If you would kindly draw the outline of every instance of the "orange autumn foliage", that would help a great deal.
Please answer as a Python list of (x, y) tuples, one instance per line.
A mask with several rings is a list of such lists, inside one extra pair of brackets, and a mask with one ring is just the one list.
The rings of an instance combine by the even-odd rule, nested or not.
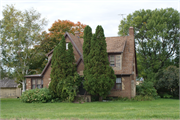
[(50, 31), (49, 35), (51, 38), (55, 38), (54, 37), (59, 40), (61, 39), (62, 35), (66, 34), (64, 33), (67, 32), (74, 34), (75, 31), (79, 31), (80, 33), (80, 37), (83, 37), (83, 32), (86, 25), (85, 25), (78, 21), (77, 23), (72, 22), (68, 20), (59, 20), (59, 18), (57, 22), (56, 20), (52, 25), (52, 27), (48, 30)]

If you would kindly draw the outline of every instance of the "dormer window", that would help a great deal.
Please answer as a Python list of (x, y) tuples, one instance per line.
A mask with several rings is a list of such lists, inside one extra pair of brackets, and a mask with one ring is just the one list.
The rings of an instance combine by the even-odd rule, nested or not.
[(66, 43), (66, 50), (68, 50), (68, 43)]

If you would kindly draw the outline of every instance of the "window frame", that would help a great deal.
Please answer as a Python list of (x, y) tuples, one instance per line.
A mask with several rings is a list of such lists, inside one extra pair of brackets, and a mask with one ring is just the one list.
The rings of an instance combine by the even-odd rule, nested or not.
[(116, 76), (116, 79), (117, 81), (117, 78), (120, 78), (121, 79), (120, 88), (118, 89), (116, 87), (116, 85), (120, 83), (115, 83), (117, 82), (115, 81), (113, 88), (111, 89), (113, 90), (118, 90), (122, 90), (122, 77), (118, 76)]
[[(36, 88), (40, 89), (43, 88), (43, 79), (41, 78), (32, 78), (31, 81), (31, 89), (36, 89)], [(38, 80), (41, 80), (41, 84), (38, 84)], [(35, 84), (33, 84), (33, 80), (35, 80)], [(40, 85), (40, 88), (38, 88), (38, 85)], [(35, 88), (32, 86), (35, 85)]]
[[(112, 54), (110, 55), (109, 56), (109, 64), (111, 67), (115, 67), (116, 65), (116, 55)], [(111, 65), (111, 56), (114, 56), (114, 65)]]

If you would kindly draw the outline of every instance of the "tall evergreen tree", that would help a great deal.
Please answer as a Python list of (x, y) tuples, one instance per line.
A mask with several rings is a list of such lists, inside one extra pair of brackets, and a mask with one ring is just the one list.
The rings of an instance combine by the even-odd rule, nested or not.
[(72, 43), (70, 43), (68, 44), (67, 57), (67, 74), (68, 72), (67, 76), (74, 76), (74, 74), (76, 71), (75, 59), (74, 56)]
[(84, 83), (84, 87), (89, 93), (93, 95), (97, 95), (98, 94), (100, 98), (102, 97), (106, 97), (108, 93), (111, 89), (113, 86), (116, 79), (116, 77), (113, 70), (109, 65), (108, 56), (106, 48), (106, 43), (104, 35), (104, 31), (102, 27), (97, 25), (96, 32), (92, 37), (91, 42), (91, 47), (90, 52), (88, 56), (88, 60), (89, 59), (87, 64), (88, 68), (88, 73), (87, 71), (85, 79), (86, 78)]
[(53, 53), (51, 64), (52, 69), (51, 72), (50, 77), (51, 75), (51, 82), (49, 86), (49, 88), (54, 98), (55, 97), (60, 97), (58, 96), (57, 96), (59, 92), (58, 88), (57, 90), (57, 85), (61, 80), (62, 82), (62, 79), (66, 77), (66, 59), (65, 59), (67, 55), (66, 54), (66, 46), (65, 37), (63, 36), (61, 41), (60, 44), (57, 45), (54, 50)]
[(84, 72), (87, 70), (88, 56), (90, 52), (91, 45), (92, 31), (91, 27), (87, 25), (84, 30), (84, 34), (83, 39), (84, 39), (83, 48), (83, 52), (84, 66)]
[(53, 97), (57, 97), (64, 101), (68, 100), (70, 102), (74, 100), (74, 98), (76, 95), (80, 81), (78, 80), (80, 80), (79, 76), (76, 71), (75, 58), (74, 59), (73, 47), (71, 43), (68, 44), (68, 50), (66, 50), (66, 44), (64, 36), (63, 36), (61, 41), (60, 43), (55, 49), (53, 53), (52, 62), (51, 80), (51, 83), (49, 87), (52, 93)]
[(84, 68), (83, 75), (84, 73), (84, 78), (87, 82), (88, 65), (88, 58), (89, 60), (88, 56), (90, 52), (91, 45), (92, 31), (91, 27), (87, 25), (84, 30), (84, 34), (83, 39), (84, 39), (83, 48), (83, 54), (84, 64)]

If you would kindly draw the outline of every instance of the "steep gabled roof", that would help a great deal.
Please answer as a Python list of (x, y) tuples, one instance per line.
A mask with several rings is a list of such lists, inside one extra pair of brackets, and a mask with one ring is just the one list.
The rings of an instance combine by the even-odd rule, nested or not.
[[(79, 60), (75, 63), (78, 65), (79, 64), (82, 59), (83, 61), (83, 56), (82, 45), (78, 38), (73, 35), (70, 33), (66, 32), (64, 36), (67, 37), (68, 36), (71, 42), (77, 51), (80, 56)], [(43, 70), (41, 74), (29, 75), (23, 76), (27, 78), (43, 77), (44, 74), (49, 66), (50, 64), (51, 66), (51, 63), (52, 57), (51, 57)], [(48, 53), (45, 55), (47, 56), (51, 55), (53, 53), (54, 49), (52, 50)]]
[[(81, 57), (82, 55), (83, 57), (83, 52), (82, 47), (83, 43), (82, 45), (82, 41), (78, 40), (82, 38), (77, 39), (79, 38), (70, 33), (66, 32), (64, 36), (66, 37), (67, 35), (70, 39), (70, 40), (75, 48)], [(47, 56), (51, 55), (53, 53), (54, 49), (52, 50), (48, 53), (45, 55)]]
[(116, 37), (106, 37), (107, 48), (107, 52), (110, 53), (122, 53), (124, 50), (126, 44), (127, 38), (127, 36), (119, 37), (120, 36)]
[[(128, 75), (132, 74), (132, 69), (134, 57), (135, 57), (135, 64), (136, 62), (136, 52), (135, 54), (132, 52), (136, 50), (131, 51), (131, 47), (134, 48), (136, 47), (131, 45), (134, 45), (129, 40), (133, 38), (129, 36), (119, 36), (115, 37), (106, 37), (107, 48), (107, 52), (110, 54), (111, 53), (124, 53), (122, 62), (123, 62), (122, 68), (124, 69), (120, 70), (114, 70), (115, 74), (124, 74)], [(83, 63), (83, 42), (84, 42), (83, 38), (79, 38), (70, 33), (66, 32), (64, 36), (69, 38), (69, 39), (80, 56), (76, 64), (78, 65), (81, 61), (81, 59)], [(24, 77), (42, 77), (51, 63), (51, 57), (46, 66), (40, 75), (28, 75)], [(52, 54), (54, 49), (48, 53), (47, 56), (51, 55)], [(137, 63), (136, 65), (136, 74), (137, 72)], [(125, 63), (127, 64), (124, 64)]]
[(73, 34), (65, 32), (67, 33), (65, 35), (69, 36), (71, 42), (77, 51), (78, 53), (82, 58), (83, 60), (83, 54), (82, 45), (78, 37), (74, 36)]

